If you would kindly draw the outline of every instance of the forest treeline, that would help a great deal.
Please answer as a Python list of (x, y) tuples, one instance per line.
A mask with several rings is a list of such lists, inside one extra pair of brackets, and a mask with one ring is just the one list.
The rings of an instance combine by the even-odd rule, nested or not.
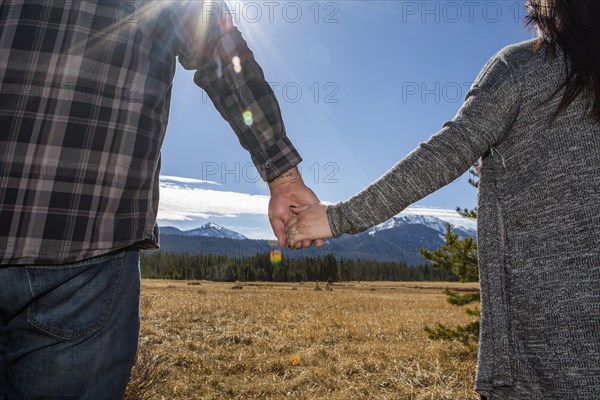
[(385, 262), (379, 261), (338, 259), (331, 255), (293, 259), (284, 258), (278, 251), (270, 253), (258, 253), (252, 257), (236, 258), (220, 255), (174, 253), (158, 251), (149, 253), (141, 252), (141, 269), (143, 278), (158, 279), (231, 281), (265, 281), (288, 282), (319, 281), (457, 281), (456, 276), (450, 272), (427, 265), (410, 266), (401, 262)]

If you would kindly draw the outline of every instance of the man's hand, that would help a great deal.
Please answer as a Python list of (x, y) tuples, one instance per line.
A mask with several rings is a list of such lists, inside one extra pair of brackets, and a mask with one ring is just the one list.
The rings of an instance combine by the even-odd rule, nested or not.
[[(298, 206), (308, 204), (317, 204), (319, 201), (314, 192), (305, 185), (299, 172), (296, 167), (294, 167), (268, 183), (271, 194), (269, 205), (269, 219), (274, 232), (277, 238), (279, 245), (283, 247), (287, 241), (285, 230), (285, 224), (293, 215), (290, 206)], [(313, 242), (310, 240), (304, 240), (301, 247), (309, 247)], [(316, 240), (314, 244), (318, 247), (322, 246), (324, 240)]]

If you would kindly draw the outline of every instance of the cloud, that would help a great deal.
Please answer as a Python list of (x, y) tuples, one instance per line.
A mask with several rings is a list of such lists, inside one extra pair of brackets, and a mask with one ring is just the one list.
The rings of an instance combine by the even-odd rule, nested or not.
[(160, 179), (161, 183), (164, 182), (174, 182), (186, 184), (200, 184), (221, 185), (218, 183), (213, 181), (194, 179), (196, 178), (189, 178), (173, 176), (164, 175), (160, 175)]
[(158, 216), (158, 221), (188, 221), (201, 218), (208, 219), (212, 217), (227, 218), (235, 218), (242, 214), (254, 214), (267, 215), (269, 197), (228, 191), (222, 191), (200, 187), (194, 185), (214, 184), (213, 182), (181, 177), (160, 176), (160, 202)]

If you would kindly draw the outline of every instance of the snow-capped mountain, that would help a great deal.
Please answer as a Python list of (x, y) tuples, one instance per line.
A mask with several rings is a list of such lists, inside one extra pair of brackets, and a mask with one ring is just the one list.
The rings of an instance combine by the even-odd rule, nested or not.
[(385, 222), (371, 228), (367, 232), (369, 235), (374, 236), (379, 232), (402, 227), (408, 225), (423, 225), (432, 229), (440, 233), (443, 238), (446, 231), (446, 227), (449, 222), (454, 233), (458, 233), (461, 237), (470, 236), (476, 236), (476, 230), (468, 226), (445, 221), (439, 218), (431, 216), (414, 214), (404, 214), (395, 217)]
[(198, 228), (184, 231), (177, 228), (168, 226), (166, 227), (160, 227), (160, 231), (161, 235), (175, 235), (193, 237), (199, 237), (222, 238), (240, 240), (248, 239), (245, 236), (239, 233), (228, 229), (216, 224), (209, 222)]
[[(332, 254), (338, 258), (390, 261), (402, 261), (408, 264), (421, 264), (425, 262), (418, 249), (425, 248), (431, 250), (441, 247), (444, 243), (444, 236), (448, 222), (452, 227), (453, 231), (463, 238), (467, 236), (476, 236), (473, 221), (465, 221), (464, 226), (460, 219), (443, 219), (426, 215), (404, 213), (364, 232), (353, 235), (344, 235), (340, 238), (327, 240), (322, 248), (310, 248), (301, 250), (281, 249), (285, 257), (294, 258), (309, 256), (313, 257), (328, 254)], [(268, 252), (273, 249), (273, 242), (265, 240), (251, 240), (240, 234), (213, 223), (208, 223), (199, 228), (183, 231), (173, 227), (160, 227), (161, 250), (170, 252), (195, 254), (200, 253), (207, 253), (240, 257), (252, 256), (257, 253)]]

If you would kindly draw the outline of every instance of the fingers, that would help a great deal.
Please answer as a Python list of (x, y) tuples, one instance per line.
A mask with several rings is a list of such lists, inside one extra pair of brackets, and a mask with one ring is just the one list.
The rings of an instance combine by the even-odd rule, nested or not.
[(287, 229), (286, 233), (287, 239), (287, 243), (288, 245), (292, 245), (298, 243), (301, 239), (299, 238), (300, 234), (297, 227), (294, 224)]
[(285, 224), (285, 226), (288, 246), (295, 249), (299, 249), (303, 247), (309, 247), (312, 241), (308, 240), (304, 240), (303, 241), (304, 237), (298, 226), (298, 217), (294, 216)]
[(314, 244), (315, 246), (320, 247), (323, 245), (323, 241), (319, 240), (315, 241), (305, 238), (306, 236), (299, 233), (294, 235), (292, 234), (288, 234), (288, 247), (296, 249), (309, 248)]
[(297, 229), (298, 219), (299, 218), (294, 215), (285, 223), (285, 230), (286, 234), (290, 234), (288, 233), (293, 229), (291, 228)]
[[(294, 216), (287, 221), (286, 226), (286, 233), (288, 237), (293, 241), (293, 247), (297, 249), (303, 248), (307, 248), (311, 246), (314, 241), (306, 239), (303, 240), (298, 237), (298, 226), (299, 218), (296, 216), (312, 207), (310, 204), (301, 206), (290, 206), (290, 209)], [(291, 244), (289, 240), (288, 239), (288, 243)]]
[(312, 241), (304, 239), (303, 240), (304, 236), (301, 234), (297, 234), (293, 237), (289, 237), (288, 242), (288, 246), (291, 248), (297, 249), (301, 249), (306, 246), (304, 246), (304, 242), (312, 242)]
[(293, 216), (286, 221), (285, 226), (285, 232), (287, 239), (288, 247), (296, 249), (307, 248), (313, 245), (319, 247), (323, 246), (324, 242), (322, 239), (315, 240), (315, 234), (313, 224), (314, 215), (318, 208), (318, 204), (308, 204), (301, 206), (290, 206), (290, 210)]
[(284, 246), (286, 245), (287, 239), (286, 230), (284, 224), (282, 220), (278, 218), (270, 218), (270, 222), (273, 230), (277, 239), (279, 246), (283, 247)]
[[(314, 241), (306, 239), (302, 240), (296, 237), (295, 238), (295, 248), (310, 248)], [(290, 208), (292, 212), (296, 215), (307, 210), (312, 206), (308, 205), (304, 206), (291, 206)], [(298, 222), (298, 218), (295, 216), (288, 221), (293, 225), (296, 226)], [(297, 245), (298, 242), (301, 245)], [(293, 228), (296, 229), (298, 228)]]
[(289, 229), (286, 230), (287, 240), (288, 246), (295, 249), (298, 249), (311, 247), (314, 241), (310, 239), (307, 239), (307, 235), (299, 231), (296, 225), (291, 225)]

